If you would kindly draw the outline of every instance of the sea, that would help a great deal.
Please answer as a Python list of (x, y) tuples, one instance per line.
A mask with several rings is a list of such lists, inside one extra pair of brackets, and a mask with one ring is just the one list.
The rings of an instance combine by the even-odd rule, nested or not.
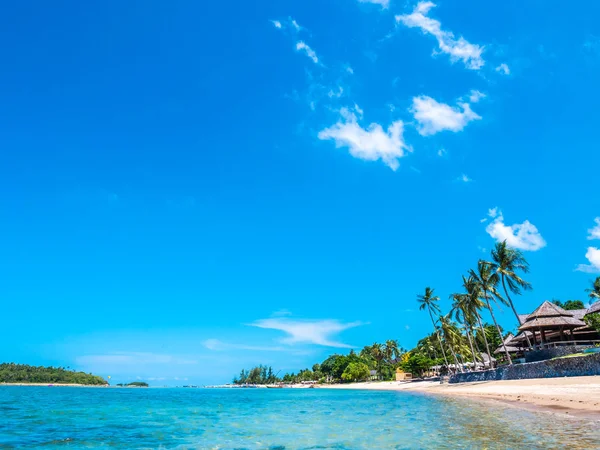
[(272, 450), (321, 449), (600, 449), (600, 423), (589, 420), (521, 409), (497, 403), (458, 399), (407, 392), (358, 391), (319, 389), (193, 389), (175, 388), (153, 389), (0, 386), (0, 449), (268, 449)]

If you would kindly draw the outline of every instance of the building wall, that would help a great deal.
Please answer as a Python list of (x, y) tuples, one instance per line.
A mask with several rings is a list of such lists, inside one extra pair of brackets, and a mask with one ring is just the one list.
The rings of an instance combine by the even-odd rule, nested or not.
[(456, 374), (450, 377), (449, 383), (474, 382), (500, 380), (509, 380), (539, 378), (570, 377), (577, 376), (587, 376), (600, 375), (600, 353), (595, 353), (587, 356), (550, 360), (520, 364), (509, 366), (503, 366), (493, 370), (474, 372)]
[(534, 351), (526, 352), (525, 357), (526, 362), (535, 362), (542, 361), (571, 354), (578, 353), (591, 346), (577, 346), (573, 345), (571, 346), (562, 346), (558, 347)]

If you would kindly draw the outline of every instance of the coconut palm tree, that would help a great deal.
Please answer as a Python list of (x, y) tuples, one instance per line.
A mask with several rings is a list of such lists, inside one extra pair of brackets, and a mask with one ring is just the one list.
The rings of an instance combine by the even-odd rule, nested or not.
[[(478, 285), (483, 294), (483, 297), (495, 325), (502, 340), (502, 332), (495, 318), (490, 302), (490, 298), (496, 298), (504, 303), (505, 301), (497, 290), (497, 285), (499, 281), (499, 277), (497, 273), (493, 271), (490, 263), (480, 260), (477, 267), (477, 272), (471, 269), (469, 273)], [(512, 365), (512, 360), (506, 348), (503, 346), (509, 365)]]
[(477, 362), (477, 357), (474, 349), (473, 342), (471, 337), (472, 329), (475, 318), (473, 311), (471, 309), (471, 304), (469, 303), (468, 294), (459, 294), (457, 293), (450, 296), (453, 301), (453, 305), (450, 314), (454, 316), (456, 320), (464, 325), (465, 331), (469, 344), (473, 358), (474, 366)]
[(482, 295), (480, 287), (476, 281), (472, 276), (464, 277), (462, 277), (463, 282), (463, 286), (467, 294), (467, 298), (465, 300), (469, 305), (468, 307), (475, 317), (483, 340), (490, 365), (491, 367), (491, 354), (489, 345), (481, 317), (479, 311), (486, 306), (481, 299)]
[[(506, 240), (500, 243), (497, 243), (491, 253), (492, 257), (491, 268), (499, 275), (506, 298), (520, 326), (523, 323), (520, 318), (509, 294), (509, 291), (516, 295), (520, 295), (521, 290), (529, 290), (533, 288), (530, 283), (522, 279), (516, 272), (520, 271), (524, 273), (529, 273), (529, 265), (524, 256), (520, 250), (508, 247)], [(531, 342), (526, 334), (527, 343), (531, 348)]]
[(440, 327), (441, 328), (445, 343), (447, 344), (452, 355), (454, 359), (455, 365), (463, 373), (463, 369), (457, 358), (457, 346), (460, 350), (460, 340), (461, 336), (459, 331), (456, 326), (452, 323), (451, 318), (449, 313), (448, 315), (439, 317)]
[(386, 340), (384, 347), (384, 352), (386, 360), (391, 363), (395, 360), (399, 359), (402, 352), (400, 348), (399, 344), (397, 340)]
[(434, 295), (434, 288), (426, 287), (424, 295), (418, 295), (417, 299), (420, 304), (419, 309), (423, 310), (427, 309), (429, 313), (432, 324), (442, 351), (443, 358), (447, 367), (448, 367), (448, 361), (446, 357), (445, 351), (442, 343), (436, 323), (433, 317), (433, 313), (439, 316), (440, 314), (440, 309), (437, 303), (439, 301), (439, 297)]
[(592, 287), (584, 291), (587, 292), (590, 299), (590, 303), (593, 303), (599, 300), (600, 300), (600, 277), (599, 275), (592, 283)]

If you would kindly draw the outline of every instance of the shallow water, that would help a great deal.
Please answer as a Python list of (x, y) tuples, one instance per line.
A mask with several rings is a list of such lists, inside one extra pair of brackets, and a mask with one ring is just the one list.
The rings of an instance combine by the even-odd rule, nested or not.
[(129, 389), (18, 387), (0, 386), (0, 448), (19, 448), (70, 449), (80, 448), (167, 449), (427, 449), (600, 449), (600, 433), (598, 423), (521, 410), (493, 403), (481, 403), (401, 392), (348, 391), (316, 389), (298, 390), (272, 389)]

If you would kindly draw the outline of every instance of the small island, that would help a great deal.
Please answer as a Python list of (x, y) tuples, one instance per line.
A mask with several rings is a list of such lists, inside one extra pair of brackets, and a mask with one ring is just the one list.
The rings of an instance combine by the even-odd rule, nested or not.
[(115, 386), (122, 387), (145, 387), (145, 388), (149, 387), (148, 383), (144, 382), (136, 381), (137, 382), (126, 383), (128, 384), (123, 383), (119, 383)]
[(67, 368), (53, 367), (33, 366), (24, 364), (6, 363), (0, 364), (0, 384), (44, 385), (52, 384), (55, 385), (72, 385), (95, 386), (108, 386), (109, 384), (106, 380), (99, 376), (88, 373), (71, 370)]

